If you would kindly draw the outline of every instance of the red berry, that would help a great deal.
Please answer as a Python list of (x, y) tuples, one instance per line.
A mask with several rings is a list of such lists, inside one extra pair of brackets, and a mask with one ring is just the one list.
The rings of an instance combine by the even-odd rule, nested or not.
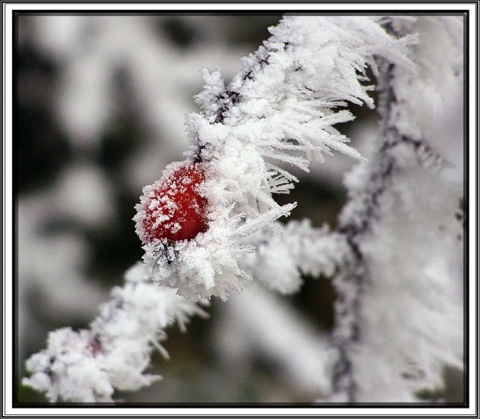
[(139, 207), (139, 213), (136, 218), (137, 222), (137, 231), (144, 243), (149, 243), (157, 239), (166, 239), (170, 241), (190, 240), (196, 237), (198, 233), (204, 232), (208, 229), (207, 211), (208, 201), (199, 191), (199, 187), (205, 179), (205, 171), (200, 163), (187, 162), (173, 170), (167, 177), (155, 183), (146, 190)]

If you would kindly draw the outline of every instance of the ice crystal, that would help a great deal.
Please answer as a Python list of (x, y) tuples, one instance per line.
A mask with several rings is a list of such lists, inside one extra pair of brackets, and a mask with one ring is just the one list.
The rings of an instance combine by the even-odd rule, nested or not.
[[(283, 216), (288, 216), (296, 204), (279, 205), (272, 196), (277, 193), (288, 193), (298, 179), (282, 166), (289, 165), (308, 171), (310, 162), (323, 160), (335, 150), (358, 160), (361, 154), (348, 145), (349, 139), (337, 131), (334, 125), (352, 120), (353, 116), (344, 108), (348, 102), (374, 106), (369, 93), (373, 87), (367, 84), (367, 68), (376, 69), (375, 56), (382, 56), (401, 66), (411, 65), (403, 50), (414, 38), (408, 37), (397, 39), (389, 35), (378, 23), (378, 19), (367, 17), (286, 17), (275, 27), (270, 29), (272, 35), (256, 53), (244, 58), (238, 75), (226, 86), (219, 70), (204, 71), (205, 88), (196, 98), (202, 112), (188, 115), (186, 121), (190, 147), (186, 155), (188, 162), (201, 161), (208, 174), (203, 185), (203, 195), (209, 202), (208, 229), (192, 239), (181, 242), (145, 245), (144, 259), (152, 273), (153, 278), (161, 284), (177, 288), (180, 295), (195, 299), (216, 296), (227, 299), (231, 291), (241, 290), (243, 281), (251, 277), (239, 265), (241, 257), (252, 248), (241, 244), (244, 238), (261, 230), (278, 229), (274, 221)], [(298, 288), (298, 279), (291, 275), (292, 284), (284, 283), (280, 288), (285, 290)]]
[(204, 311), (196, 304), (186, 301), (171, 289), (159, 287), (151, 282), (143, 264), (139, 263), (126, 272), (126, 286), (113, 288), (111, 300), (100, 307), (100, 314), (92, 323), (88, 330), (75, 331), (70, 328), (63, 328), (50, 332), (46, 349), (30, 357), (25, 365), (32, 376), (23, 379), (23, 384), (44, 393), (51, 402), (60, 401), (89, 402), (112, 402), (114, 390), (136, 390), (160, 379), (157, 375), (146, 374), (145, 370), (150, 364), (151, 352), (157, 348), (166, 358), (168, 355), (160, 342), (166, 338), (165, 328), (177, 322), (183, 330), (191, 315), (205, 315)]

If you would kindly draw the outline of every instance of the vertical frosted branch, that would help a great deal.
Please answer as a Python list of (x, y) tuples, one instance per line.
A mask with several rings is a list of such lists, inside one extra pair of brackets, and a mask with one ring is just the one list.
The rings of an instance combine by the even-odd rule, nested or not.
[[(443, 367), (448, 364), (462, 369), (463, 275), (462, 262), (463, 232), (458, 204), (462, 197), (461, 163), (451, 158), (451, 147), (462, 147), (462, 129), (452, 132), (452, 124), (461, 124), (462, 112), (458, 110), (443, 121), (437, 116), (453, 105), (447, 100), (456, 100), (460, 110), (462, 85), (460, 42), (452, 38), (448, 26), (459, 24), (455, 18), (444, 20), (425, 17), (414, 21), (398, 22), (391, 26), (395, 33), (418, 31), (420, 40), (411, 57), (419, 68), (410, 74), (387, 62), (381, 64), (378, 78), (380, 126), (375, 152), (368, 162), (358, 165), (346, 179), (350, 200), (341, 214), (341, 232), (346, 236), (354, 257), (353, 262), (342, 268), (334, 283), (339, 295), (336, 307), (336, 327), (333, 338), (339, 354), (334, 375), (335, 400), (358, 402), (392, 401), (409, 402), (418, 400), (420, 391), (443, 389)], [(446, 51), (432, 50), (431, 41), (441, 42), (452, 49)], [(446, 146), (443, 130), (449, 134), (450, 148)]]

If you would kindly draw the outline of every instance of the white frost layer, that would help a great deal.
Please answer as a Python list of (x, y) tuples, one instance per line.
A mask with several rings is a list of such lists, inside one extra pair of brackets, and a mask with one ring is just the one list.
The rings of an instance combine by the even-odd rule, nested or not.
[[(463, 370), (464, 290), (463, 251), (464, 244), (463, 207), (463, 128), (462, 19), (454, 17), (419, 17), (403, 27), (419, 34), (419, 43), (412, 51), (411, 58), (418, 66), (416, 74), (406, 73), (397, 67), (394, 71), (393, 85), (395, 98), (388, 126), (397, 133), (395, 144), (383, 154), (379, 152), (370, 162), (361, 164), (345, 178), (351, 198), (340, 219), (344, 225), (361, 226), (365, 215), (365, 199), (371, 191), (376, 194), (373, 214), (369, 214), (368, 228), (358, 236), (358, 245), (362, 258), (356, 273), (336, 278), (335, 284), (345, 301), (351, 301), (351, 306), (336, 330), (337, 339), (351, 339), (353, 326), (357, 326), (356, 338), (344, 347), (349, 356), (356, 402), (418, 402), (418, 393), (425, 390), (438, 391), (444, 387), (443, 373), (446, 365)], [(378, 175), (380, 165), (387, 162), (393, 164), (381, 180)], [(387, 144), (388, 137), (379, 139), (379, 146)], [(354, 283), (359, 271), (362, 281)]]
[(345, 259), (350, 252), (343, 236), (329, 231), (328, 227), (314, 228), (308, 220), (302, 221), (291, 221), (284, 226), (278, 224), (278, 229), (281, 233), (274, 231), (261, 231), (251, 236), (246, 240), (256, 245), (255, 252), (245, 254), (243, 258), (243, 267), (250, 275), (268, 288), (284, 294), (290, 294), (298, 291), (302, 283), (301, 274), (317, 277), (321, 274), (331, 278), (338, 266), (345, 263)]
[(126, 283), (123, 288), (117, 287), (112, 290), (112, 299), (101, 307), (100, 314), (91, 325), (90, 329), (76, 332), (69, 328), (59, 329), (50, 333), (47, 348), (29, 358), (26, 365), (31, 377), (22, 379), (24, 384), (44, 393), (50, 401), (95, 402), (112, 402), (113, 390), (136, 390), (159, 379), (161, 377), (143, 373), (149, 365), (152, 349), (158, 349), (165, 357), (169, 356), (159, 342), (166, 338), (165, 328), (177, 322), (183, 330), (190, 316), (204, 313), (198, 306), (179, 297), (173, 289), (160, 287), (152, 283), (143, 265), (139, 263), (126, 272)]
[[(144, 259), (157, 282), (177, 288), (180, 295), (194, 299), (218, 296), (225, 300), (231, 291), (240, 290), (242, 278), (250, 278), (238, 265), (241, 256), (250, 249), (240, 244), (243, 239), (258, 231), (276, 228), (275, 221), (282, 216), (288, 216), (296, 204), (279, 206), (272, 196), (275, 193), (288, 193), (297, 179), (287, 171), (276, 166), (275, 161), (286, 163), (307, 171), (312, 160), (323, 161), (325, 156), (337, 151), (354, 158), (361, 158), (358, 152), (347, 144), (349, 140), (334, 128), (335, 124), (350, 121), (353, 117), (347, 110), (335, 110), (346, 106), (347, 102), (372, 106), (366, 72), (369, 67), (376, 71), (374, 56), (382, 56), (401, 66), (411, 66), (405, 54), (405, 46), (414, 40), (410, 37), (396, 39), (387, 34), (376, 18), (362, 17), (285, 17), (279, 25), (271, 29), (272, 36), (257, 52), (243, 59), (242, 68), (230, 84), (226, 87), (218, 69), (212, 72), (205, 72), (205, 89), (196, 97), (203, 113), (188, 115), (186, 120), (190, 149), (186, 154), (189, 159), (201, 159), (207, 167), (207, 179), (204, 185), (204, 194), (210, 205), (209, 230), (187, 243), (175, 243), (170, 251), (157, 244), (145, 246), (146, 253)], [(291, 276), (293, 282), (282, 286), (285, 290), (297, 288), (298, 280)], [(175, 255), (175, 260), (167, 259), (169, 253)]]

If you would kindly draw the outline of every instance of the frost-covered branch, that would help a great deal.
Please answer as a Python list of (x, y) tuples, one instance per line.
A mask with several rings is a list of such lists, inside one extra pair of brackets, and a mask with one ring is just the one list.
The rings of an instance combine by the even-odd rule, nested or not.
[(144, 374), (145, 369), (149, 366), (152, 350), (157, 349), (164, 357), (168, 358), (167, 352), (160, 344), (166, 337), (165, 329), (176, 322), (183, 331), (189, 318), (194, 315), (204, 316), (205, 312), (197, 305), (178, 296), (173, 289), (159, 287), (151, 282), (142, 264), (139, 263), (126, 272), (126, 283), (123, 288), (117, 287), (113, 289), (111, 300), (101, 306), (99, 315), (86, 330), (74, 331), (70, 328), (62, 328), (49, 333), (47, 348), (29, 358), (26, 365), (32, 377), (22, 379), (24, 384), (44, 393), (51, 402), (61, 401), (84, 402), (113, 402), (112, 396), (115, 390), (136, 390), (160, 379), (158, 375)]
[[(307, 171), (312, 160), (323, 161), (324, 155), (339, 151), (354, 158), (360, 158), (359, 153), (347, 145), (348, 139), (334, 128), (335, 124), (352, 120), (352, 114), (343, 108), (349, 103), (374, 105), (368, 93), (373, 87), (367, 84), (367, 69), (377, 72), (375, 57), (381, 56), (400, 66), (408, 66), (409, 62), (403, 50), (414, 39), (408, 36), (398, 39), (389, 35), (379, 23), (381, 19), (365, 17), (345, 17), (291, 16), (283, 19), (278, 26), (271, 28), (272, 36), (257, 52), (243, 59), (241, 70), (227, 87), (218, 70), (204, 73), (206, 87), (196, 98), (203, 112), (187, 116), (187, 128), (190, 144), (186, 163), (172, 165), (165, 170), (162, 181), (146, 188), (136, 215), (137, 231), (144, 244), (145, 260), (155, 281), (177, 288), (180, 295), (194, 299), (218, 296), (226, 300), (232, 290), (239, 291), (250, 276), (238, 263), (251, 248), (244, 245), (245, 238), (261, 230), (276, 228), (275, 220), (290, 213), (296, 204), (278, 205), (272, 195), (276, 193), (288, 193), (298, 179), (278, 164), (295, 166)], [(198, 229), (187, 242), (176, 240), (178, 229), (187, 229), (178, 218), (180, 205), (177, 198), (178, 185), (198, 183), (195, 193), (188, 193), (196, 209), (194, 217), (199, 218)], [(170, 190), (168, 199), (161, 201), (159, 191)], [(292, 278), (292, 284), (283, 286), (292, 289), (298, 286), (298, 278)], [(157, 228), (160, 219), (168, 226), (167, 230)]]
[(256, 247), (255, 251), (244, 255), (242, 268), (268, 288), (284, 294), (290, 294), (298, 291), (303, 282), (302, 275), (309, 275), (315, 277), (322, 275), (332, 277), (338, 268), (346, 263), (346, 259), (351, 257), (349, 248), (344, 235), (329, 231), (327, 226), (320, 228), (314, 228), (308, 220), (299, 221), (291, 221), (285, 225), (277, 225), (279, 231), (260, 231), (249, 237), (247, 242)]
[[(462, 63), (460, 27), (457, 18), (439, 19), (432, 17), (409, 18), (289, 16), (271, 29), (272, 37), (255, 53), (243, 59), (240, 73), (226, 86), (219, 70), (204, 72), (205, 88), (196, 98), (202, 112), (186, 116), (189, 145), (185, 161), (169, 164), (160, 179), (144, 188), (134, 221), (145, 252), (143, 262), (128, 272), (125, 288), (117, 288), (89, 330), (78, 333), (64, 329), (51, 333), (48, 348), (30, 358), (26, 366), (33, 376), (23, 382), (47, 394), (50, 400), (111, 401), (114, 388), (134, 390), (157, 379), (144, 373), (154, 347), (164, 352), (159, 342), (165, 338), (164, 328), (177, 321), (182, 326), (190, 315), (204, 313), (195, 302), (216, 297), (226, 300), (253, 279), (280, 293), (292, 293), (301, 286), (301, 274), (332, 276), (338, 295), (333, 343), (337, 355), (332, 377), (333, 401), (415, 401), (420, 390), (441, 388), (442, 365), (462, 366), (462, 209), (462, 169), (458, 159), (449, 154), (451, 140), (461, 143), (462, 128), (454, 125), (461, 114)], [(350, 194), (336, 232), (311, 227), (308, 221), (281, 225), (276, 220), (291, 213), (296, 204), (279, 205), (274, 198), (275, 193), (288, 193), (298, 179), (287, 169), (290, 165), (308, 172), (310, 164), (338, 151), (361, 161), (345, 180)], [(367, 74), (371, 70), (377, 80), (381, 123), (373, 154), (366, 162), (333, 125), (353, 120), (347, 104), (374, 106)], [(441, 38), (448, 51), (440, 55), (431, 40)], [(454, 103), (450, 108), (444, 105), (447, 97)]]
[[(333, 336), (339, 355), (334, 374), (335, 401), (418, 401), (419, 391), (441, 389), (443, 367), (450, 364), (462, 369), (462, 279), (462, 229), (454, 215), (462, 195), (461, 168), (450, 163), (448, 155), (442, 156), (439, 151), (445, 136), (437, 126), (441, 124), (432, 105), (451, 89), (461, 91), (462, 81), (458, 51), (458, 39), (451, 38), (448, 28), (458, 24), (456, 17), (440, 21), (434, 18), (424, 18), (397, 25), (396, 30), (419, 31), (420, 43), (413, 49), (412, 60), (420, 67), (410, 74), (387, 62), (382, 63), (379, 79), (381, 125), (377, 140), (377, 150), (367, 163), (360, 164), (347, 178), (350, 200), (342, 212), (340, 233), (345, 235), (355, 257), (352, 263), (343, 266), (334, 281), (339, 297), (336, 307), (336, 328)], [(454, 44), (446, 57), (437, 56), (428, 62), (422, 60), (428, 40), (440, 37), (445, 45)], [(462, 148), (462, 133), (460, 129), (446, 141), (454, 141)], [(420, 97), (428, 99), (421, 110), (417, 108)], [(447, 133), (451, 130), (448, 119), (443, 125)], [(436, 92), (431, 90), (431, 84), (435, 85)]]

